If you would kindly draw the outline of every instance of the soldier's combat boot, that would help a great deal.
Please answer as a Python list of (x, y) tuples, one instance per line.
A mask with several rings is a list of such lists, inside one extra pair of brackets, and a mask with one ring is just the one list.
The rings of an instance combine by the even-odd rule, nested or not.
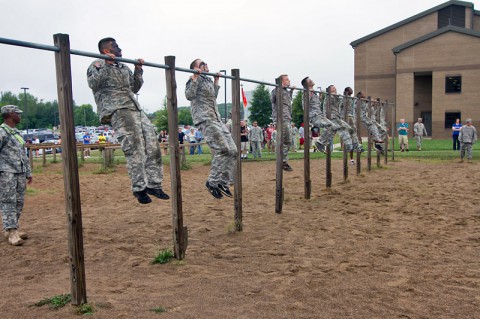
[(318, 150), (319, 151), (325, 154), (326, 153), (325, 146), (318, 141), (315, 141), (315, 145)]
[(160, 199), (165, 200), (167, 200), (171, 197), (165, 193), (164, 193), (162, 189), (156, 189), (148, 188), (147, 186), (146, 190), (147, 194), (152, 195)]
[(286, 162), (284, 162), (283, 165), (283, 170), (288, 171), (293, 171), (293, 170), (290, 165)]
[(207, 189), (211, 194), (214, 197), (218, 199), (221, 199), (223, 196), (219, 188), (213, 186), (207, 181), (205, 185)]
[(143, 204), (147, 204), (152, 202), (151, 198), (148, 195), (146, 190), (142, 190), (142, 191), (133, 192), (134, 195), (137, 199), (139, 203)]
[(18, 246), (23, 244), (25, 242), (20, 237), (17, 230), (15, 229), (10, 229), (9, 232), (8, 242), (12, 245), (14, 246)]
[(218, 184), (218, 188), (221, 192), (224, 195), (228, 197), (233, 197), (233, 195), (228, 187), (229, 186), (225, 186), (221, 184)]
[[(28, 234), (27, 233), (18, 231), (18, 234), (21, 239), (26, 239), (28, 238)], [(9, 235), (9, 231), (4, 231), (4, 235), (5, 239), (7, 239), (8, 241)]]

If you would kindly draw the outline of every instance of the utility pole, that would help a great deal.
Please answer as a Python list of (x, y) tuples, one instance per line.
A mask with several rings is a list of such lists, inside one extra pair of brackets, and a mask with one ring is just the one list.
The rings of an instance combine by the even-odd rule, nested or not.
[(24, 90), (24, 102), (25, 116), (26, 128), (27, 134), (29, 133), (28, 130), (28, 123), (27, 106), (27, 101), (26, 90), (29, 90), (29, 88), (25, 87), (20, 88), (23, 90)]

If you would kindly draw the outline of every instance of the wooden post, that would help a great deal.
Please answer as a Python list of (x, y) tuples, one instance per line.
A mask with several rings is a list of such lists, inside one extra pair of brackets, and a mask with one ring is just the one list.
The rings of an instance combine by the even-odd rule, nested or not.
[(62, 140), (62, 157), (63, 161), (65, 202), (68, 227), (69, 268), (70, 272), (72, 304), (77, 305), (87, 303), (86, 283), (84, 261), (82, 217), (79, 179), (77, 158), (73, 110), (73, 100), (71, 70), (69, 36), (66, 34), (54, 34), (54, 45), (59, 48), (59, 52), (55, 52), (56, 75), (57, 85), (59, 114)]
[(183, 226), (183, 215), (180, 166), (179, 159), (178, 122), (178, 113), (177, 96), (176, 91), (177, 87), (175, 69), (175, 56), (165, 56), (165, 63), (170, 68), (165, 70), (167, 94), (167, 102), (168, 120), (170, 156), (171, 184), (172, 213), (173, 231), (173, 236), (174, 252), (175, 258), (180, 260), (184, 259), (188, 243), (188, 228)]
[(275, 213), (280, 214), (282, 213), (283, 203), (283, 147), (284, 149), (283, 142), (284, 138), (283, 129), (284, 125), (283, 120), (283, 95), (282, 78), (280, 77), (276, 79), (277, 88), (276, 86), (276, 104), (277, 112), (276, 125), (277, 134), (276, 141), (276, 194), (275, 192), (276, 198)]
[[(357, 134), (359, 141), (360, 145), (362, 143), (361, 130), (361, 117), (360, 119), (361, 111), (361, 105), (362, 101), (359, 97), (356, 101), (356, 116), (355, 121), (356, 119)], [(361, 153), (357, 152), (356, 157), (357, 162), (356, 165), (356, 175), (359, 176), (361, 172)], [(368, 134), (368, 129), (367, 132)]]
[(232, 82), (232, 137), (237, 147), (238, 153), (236, 158), (234, 178), (234, 218), (236, 231), (243, 231), (243, 225), (242, 196), (243, 198), (242, 189), (242, 170), (240, 153), (241, 155), (240, 108), (240, 73), (239, 69), (231, 69), (231, 75), (236, 78)]
[[(331, 189), (332, 183), (331, 160), (331, 146), (332, 148), (331, 142), (333, 141), (329, 140), (331, 141), (327, 141), (326, 152), (326, 187)], [(331, 120), (331, 104), (330, 106), (331, 101), (331, 97), (330, 93), (326, 93), (326, 106), (325, 115), (327, 119)]]
[(309, 115), (310, 107), (309, 103), (310, 95), (309, 89), (307, 83), (304, 87), (303, 98), (304, 104), (304, 112), (303, 116), (304, 132), (304, 139), (304, 199), (311, 199), (311, 189), (310, 166), (310, 149), (309, 126)]
[(396, 160), (395, 159), (395, 143), (396, 125), (396, 105), (395, 102), (392, 106), (392, 115), (391, 132), (392, 146), (391, 144), (392, 154), (392, 161)]
[(186, 147), (185, 143), (180, 145), (181, 153), (180, 157), (181, 161), (180, 160), (181, 164), (181, 167), (186, 167), (187, 162), (186, 159)]
[[(368, 138), (367, 157), (367, 171), (371, 171), (371, 152), (372, 142), (372, 138), (371, 134), (368, 134)], [(371, 120), (371, 100), (369, 97), (368, 102), (367, 112), (366, 116)]]
[[(348, 158), (349, 152), (346, 148), (344, 143), (343, 145), (343, 179), (345, 183), (348, 179)], [(348, 95), (344, 93), (343, 99), (344, 97), (343, 104), (343, 119), (346, 123), (348, 120)]]
[(82, 147), (80, 147), (81, 157), (81, 161), (84, 162), (85, 160), (85, 149), (82, 145)]
[(42, 148), (42, 166), (45, 167), (46, 165), (46, 148)]
[(29, 151), (29, 157), (30, 167), (33, 172), (34, 164), (34, 157), (33, 152), (34, 154), (34, 148), (33, 150), (30, 146)]
[(53, 147), (52, 150), (53, 158), (53, 162), (56, 162), (56, 153), (57, 155), (56, 151), (56, 147)]
[(386, 120), (388, 109), (388, 101), (384, 101), (386, 102), (382, 105), (382, 111), (380, 114), (382, 118), (382, 122), (385, 123), (385, 127), (387, 130), (387, 132), (384, 143), (385, 143), (385, 147), (384, 148), (385, 152), (384, 157), (384, 163), (387, 164), (388, 164), (388, 153), (389, 139), (388, 124)]
[[(380, 117), (380, 113), (381, 103), (380, 101), (376, 101), (374, 105), (375, 109), (376, 107), (375, 116), (375, 121), (381, 125)], [(377, 160), (377, 168), (380, 168), (381, 166), (381, 153), (377, 151), (376, 150)]]

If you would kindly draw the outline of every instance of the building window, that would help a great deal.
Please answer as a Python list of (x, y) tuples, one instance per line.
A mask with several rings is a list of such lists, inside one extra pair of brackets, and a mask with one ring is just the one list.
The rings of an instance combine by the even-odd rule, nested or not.
[(456, 120), (456, 119), (460, 119), (460, 123), (461, 121), (461, 112), (446, 112), (445, 115), (445, 128), (452, 128), (453, 124), (455, 124)]
[(445, 93), (461, 93), (462, 81), (462, 77), (460, 76), (447, 76), (445, 80)]
[(438, 11), (438, 29), (450, 25), (465, 28), (465, 7), (458, 5), (452, 5), (444, 8)]

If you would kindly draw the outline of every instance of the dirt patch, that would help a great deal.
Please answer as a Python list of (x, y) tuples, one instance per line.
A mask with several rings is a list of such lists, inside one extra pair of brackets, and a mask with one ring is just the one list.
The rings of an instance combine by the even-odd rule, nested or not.
[[(149, 205), (139, 205), (130, 193), (128, 176), (124, 167), (109, 175), (91, 174), (99, 165), (86, 165), (80, 169), (88, 302), (96, 307), (94, 318), (480, 318), (480, 209), (475, 201), (480, 191), (480, 171), (477, 164), (460, 164), (452, 162), (430, 164), (416, 161), (401, 161), (359, 176), (351, 175), (349, 183), (342, 183), (342, 161), (333, 161), (333, 189), (325, 190), (324, 161), (315, 160), (312, 164), (312, 199), (303, 199), (303, 161), (291, 161), (294, 171), (284, 174), (285, 200), (283, 214), (275, 215), (275, 162), (243, 162), (243, 180), (244, 232), (230, 234), (233, 217), (232, 199), (214, 200), (203, 187), (210, 166), (200, 165), (182, 173), (185, 224), (189, 230), (189, 244), (185, 261), (153, 266), (151, 262), (159, 250), (172, 247), (171, 202), (157, 200)], [(12, 247), (2, 238), (0, 245), (2, 296), (0, 300), (0, 318), (77, 318), (70, 306), (58, 310), (28, 306), (42, 299), (70, 292), (67, 252), (66, 220), (63, 196), (63, 180), (60, 163), (46, 167), (45, 173), (35, 175), (33, 187), (39, 191), (28, 196), (21, 227), (31, 235), (24, 246)], [(165, 190), (170, 193), (169, 167), (165, 167)], [(168, 310), (160, 315), (149, 310), (160, 306)]]

